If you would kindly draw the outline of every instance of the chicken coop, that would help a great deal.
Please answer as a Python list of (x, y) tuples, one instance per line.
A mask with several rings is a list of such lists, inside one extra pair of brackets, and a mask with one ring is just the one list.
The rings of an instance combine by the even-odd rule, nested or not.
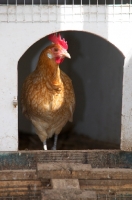
[[(0, 54), (1, 73), (0, 74), (0, 122), (1, 131), (0, 134), (0, 200), (4, 199), (39, 200), (61, 199), (68, 200), (80, 199), (115, 200), (132, 200), (132, 105), (132, 29), (132, 0), (0, 0), (0, 25), (1, 29), (0, 38), (1, 47)], [(36, 67), (40, 53), (49, 43), (46, 36), (59, 32), (67, 40), (71, 57), (70, 61), (66, 58), (61, 68), (72, 80), (76, 98), (76, 106), (73, 121), (64, 128), (60, 137), (63, 141), (59, 143), (57, 151), (43, 151), (41, 142), (37, 143), (38, 139), (30, 122), (21, 114), (20, 101), (21, 88), (24, 80)], [(31, 145), (27, 144), (29, 141)]]

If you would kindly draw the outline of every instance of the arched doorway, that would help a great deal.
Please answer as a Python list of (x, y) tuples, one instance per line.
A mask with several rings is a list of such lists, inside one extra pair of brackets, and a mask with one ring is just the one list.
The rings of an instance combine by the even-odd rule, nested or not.
[[(124, 57), (122, 53), (114, 46), (112, 44), (96, 35), (90, 33), (79, 31), (65, 31), (60, 33), (65, 37), (68, 42), (69, 46), (69, 51), (71, 55), (71, 60), (66, 59), (60, 68), (64, 71), (69, 75), (73, 82), (76, 98), (76, 109), (74, 115), (74, 122), (67, 125), (63, 132), (71, 132), (71, 134), (81, 134), (89, 137), (95, 140), (114, 143), (120, 145), (121, 121), (122, 91), (123, 65), (124, 61)], [(21, 58), (18, 64), (18, 68), (19, 92), (22, 83), (27, 75), (35, 68), (40, 52), (47, 46), (49, 42), (46, 37), (40, 40), (30, 47)], [(21, 132), (25, 132), (29, 133), (34, 132), (32, 128), (30, 123), (23, 117), (19, 113), (19, 129)], [(87, 149), (89, 146), (84, 145)]]

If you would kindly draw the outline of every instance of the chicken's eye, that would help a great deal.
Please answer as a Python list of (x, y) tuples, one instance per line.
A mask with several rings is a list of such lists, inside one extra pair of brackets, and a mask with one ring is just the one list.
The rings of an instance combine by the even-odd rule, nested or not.
[(54, 48), (54, 51), (57, 52), (58, 50), (58, 48)]

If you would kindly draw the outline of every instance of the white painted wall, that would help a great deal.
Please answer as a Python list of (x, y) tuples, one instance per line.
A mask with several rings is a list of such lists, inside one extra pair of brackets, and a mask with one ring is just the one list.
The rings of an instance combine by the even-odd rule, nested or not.
[(96, 7), (92, 6), (91, 7), (85, 6), (76, 6), (74, 12), (72, 6), (53, 6), (49, 7), (43, 6), (41, 12), (42, 10), (42, 14), (38, 9), (38, 15), (35, 17), (37, 7), (33, 6), (33, 11), (30, 6), (27, 12), (26, 18), (23, 19), (23, 9), (19, 6), (20, 10), (14, 6), (4, 7), (0, 7), (0, 30), (1, 28), (0, 37), (0, 46), (1, 44), (0, 53), (1, 57), (0, 61), (1, 71), (0, 76), (1, 84), (0, 97), (1, 95), (0, 106), (1, 113), (0, 118), (1, 123), (0, 126), (1, 130), (0, 135), (0, 151), (7, 151), (17, 150), (18, 146), (17, 116), (17, 107), (14, 109), (13, 102), (14, 97), (17, 97), (17, 67), (18, 61), (25, 51), (33, 44), (40, 39), (53, 32), (67, 30), (77, 30), (86, 31), (100, 36), (107, 40), (113, 44), (126, 56), (131, 49), (132, 39), (132, 23), (131, 18), (129, 13), (128, 15), (129, 7), (125, 6), (122, 15), (119, 14), (121, 8), (117, 6), (114, 10), (114, 13), (111, 14), (111, 8), (108, 6), (107, 8), (103, 6)]
[(122, 111), (122, 126), (121, 143), (121, 149), (124, 150), (128, 151), (132, 151), (132, 50), (131, 50), (125, 60), (124, 66), (124, 70), (123, 87), (123, 94)]

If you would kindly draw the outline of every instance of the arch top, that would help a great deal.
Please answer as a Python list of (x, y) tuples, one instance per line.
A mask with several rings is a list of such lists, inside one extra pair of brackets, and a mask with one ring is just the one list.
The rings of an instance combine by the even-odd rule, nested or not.
[[(31, 25), (31, 30), (28, 26), (26, 31), (20, 30), (23, 32), (21, 40), (17, 41), (19, 42), (19, 47), (21, 44), (21, 51), (19, 48), (18, 55), (19, 53), (18, 59), (18, 61), (21, 57), (27, 50), (29, 48), (35, 43), (52, 33), (68, 31), (78, 31), (85, 32), (89, 34), (92, 34), (105, 40), (115, 46), (122, 54), (125, 58), (125, 56), (129, 50), (130, 42), (129, 45), (127, 45), (125, 43), (125, 47), (128, 49), (124, 48), (124, 44), (123, 42), (122, 44), (120, 40), (124, 40), (122, 39), (119, 40), (119, 37), (117, 37), (117, 34), (115, 38), (111, 37), (108, 34), (108, 32), (105, 28), (104, 30), (106, 31), (101, 32), (97, 25), (94, 27), (93, 25), (93, 28), (87, 27), (79, 27), (77, 23), (77, 26), (75, 23), (74, 28), (70, 24), (66, 26), (63, 26), (63, 25), (60, 27), (56, 25), (55, 27), (50, 24), (46, 24), (46, 25), (42, 27), (42, 25), (37, 25), (37, 29), (35, 28), (34, 30), (34, 23), (32, 27)], [(29, 36), (31, 35), (32, 37)]]
[[(111, 14), (113, 11), (113, 5), (98, 5), (100, 6), (94, 5), (82, 5), (84, 6), (78, 5), (70, 5), (41, 5), (40, 10), (44, 12), (40, 13), (38, 10), (38, 6), (34, 5), (31, 10), (31, 6), (27, 7), (27, 13), (23, 13), (23, 7), (19, 5), (19, 9), (16, 13), (16, 6), (12, 4), (12, 14), (9, 9), (8, 18), (6, 13), (3, 12), (3, 20), (1, 24), (2, 28), (2, 35), (1, 39), (10, 38), (9, 44), (10, 43), (14, 49), (18, 49), (17, 53), (19, 56), (16, 55), (18, 60), (25, 51), (27, 49), (33, 44), (37, 41), (53, 32), (63, 31), (70, 30), (81, 31), (85, 31), (96, 35), (101, 37), (105, 39), (114, 45), (126, 56), (131, 48), (132, 41), (131, 37), (132, 33), (132, 22), (130, 18), (129, 13), (127, 14), (128, 7), (124, 5), (115, 5), (114, 10), (115, 16)], [(18, 23), (8, 23), (8, 27), (6, 22), (15, 22), (14, 19)], [(13, 40), (17, 40), (17, 43), (15, 45)], [(6, 8), (7, 11), (7, 5), (4, 5)], [(20, 49), (18, 46), (21, 46), (21, 51)], [(122, 10), (122, 13), (119, 12)], [(13, 17), (13, 13), (15, 16)]]

